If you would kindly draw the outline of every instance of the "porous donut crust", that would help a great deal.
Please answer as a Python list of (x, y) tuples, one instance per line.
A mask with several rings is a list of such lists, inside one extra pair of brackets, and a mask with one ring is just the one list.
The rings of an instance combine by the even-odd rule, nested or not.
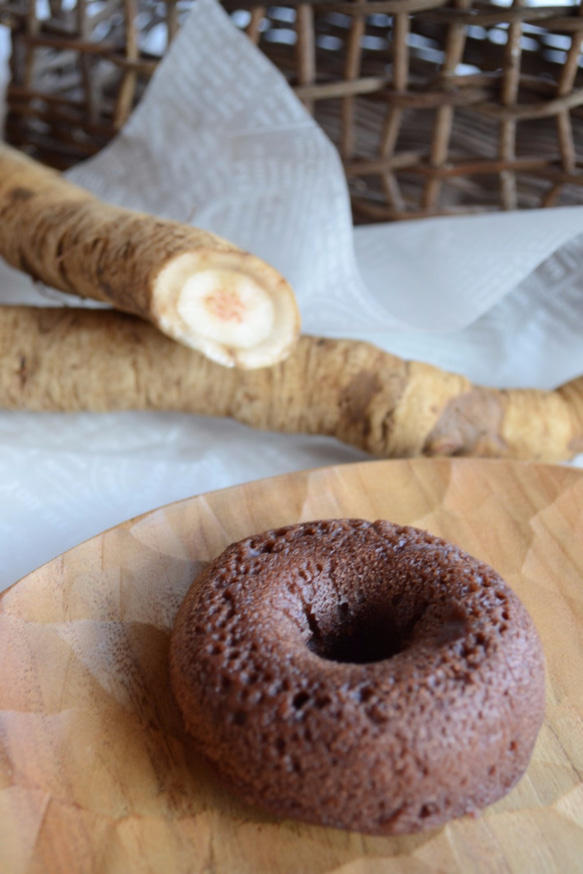
[(544, 662), (537, 633), (522, 603), (494, 570), (445, 541), (420, 530), (380, 521), (341, 519), (295, 525), (254, 536), (229, 547), (196, 579), (179, 611), (171, 639), (171, 680), (187, 729), (227, 785), (253, 805), (279, 816), (373, 834), (407, 833), (435, 827), (455, 817), (481, 809), (504, 795), (525, 771), (544, 715)]

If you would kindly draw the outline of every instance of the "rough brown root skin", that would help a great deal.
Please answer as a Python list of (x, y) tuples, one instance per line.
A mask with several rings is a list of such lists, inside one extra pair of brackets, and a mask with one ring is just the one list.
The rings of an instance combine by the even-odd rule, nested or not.
[(5, 145), (0, 145), (0, 255), (12, 266), (56, 289), (107, 303), (151, 321), (166, 334), (224, 365), (248, 368), (269, 366), (287, 356), (297, 341), (301, 324), (295, 296), (285, 279), (268, 264), (209, 232), (103, 203), (88, 192), (68, 182), (64, 177)]
[(275, 431), (327, 435), (380, 457), (404, 457), (424, 454), (479, 456), (555, 462), (571, 458), (583, 445), (583, 377), (554, 391), (502, 390), (475, 387), (465, 378), (423, 363), (407, 362), (364, 342), (303, 336), (289, 359), (273, 367), (254, 371), (226, 370), (194, 351), (174, 343), (141, 319), (111, 311), (49, 308), (5, 307), (0, 308), (0, 404), (1, 408), (56, 411), (162, 410), (230, 417), (252, 427)]

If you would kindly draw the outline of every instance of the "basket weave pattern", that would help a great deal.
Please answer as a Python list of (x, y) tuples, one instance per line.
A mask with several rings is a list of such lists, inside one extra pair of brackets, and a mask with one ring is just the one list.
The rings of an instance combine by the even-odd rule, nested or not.
[[(357, 220), (388, 220), (451, 213), (583, 203), (583, 7), (579, 1), (568, 5), (530, 5), (532, 0), (443, 0), (323, 0), (264, 7), (242, 0), (223, 0), (234, 21), (271, 58), (338, 147), (344, 163)], [(11, 81), (8, 92), (6, 139), (61, 169), (100, 150), (123, 125), (191, 6), (191, 0), (50, 0), (44, 5), (27, 0), (0, 0), (0, 21), (12, 29)]]

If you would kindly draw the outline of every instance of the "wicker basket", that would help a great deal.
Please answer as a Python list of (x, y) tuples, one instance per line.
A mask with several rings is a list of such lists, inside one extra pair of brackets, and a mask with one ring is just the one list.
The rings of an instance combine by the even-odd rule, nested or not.
[[(440, 214), (583, 203), (583, 17), (581, 4), (540, 6), (528, 0), (344, 0), (322, 0), (265, 7), (243, 0), (224, 0), (233, 20), (272, 59), (336, 144), (343, 159), (357, 220), (389, 220)], [(13, 46), (5, 137), (45, 162), (63, 168), (100, 150), (124, 123), (191, 6), (191, 0), (42, 0), (0, 0), (0, 21), (11, 28)]]

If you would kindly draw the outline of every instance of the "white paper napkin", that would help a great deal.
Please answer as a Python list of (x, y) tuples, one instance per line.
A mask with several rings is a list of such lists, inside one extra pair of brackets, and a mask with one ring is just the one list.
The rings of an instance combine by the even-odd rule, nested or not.
[[(297, 292), (305, 332), (365, 338), (406, 357), (422, 359), (464, 373), (476, 381), (496, 385), (537, 385), (547, 388), (583, 372), (583, 278), (583, 207), (411, 222), (352, 229), (347, 187), (336, 151), (268, 60), (237, 30), (216, 0), (198, 0), (139, 106), (120, 135), (95, 158), (69, 172), (70, 178), (107, 200), (208, 228), (271, 262), (289, 279)], [(0, 587), (88, 536), (137, 513), (191, 494), (277, 473), (365, 457), (330, 440), (256, 433), (230, 422), (169, 414), (51, 415), (0, 412), (0, 544), (4, 556)], [(34, 286), (29, 279), (0, 264), (0, 301), (60, 305), (77, 301)]]

